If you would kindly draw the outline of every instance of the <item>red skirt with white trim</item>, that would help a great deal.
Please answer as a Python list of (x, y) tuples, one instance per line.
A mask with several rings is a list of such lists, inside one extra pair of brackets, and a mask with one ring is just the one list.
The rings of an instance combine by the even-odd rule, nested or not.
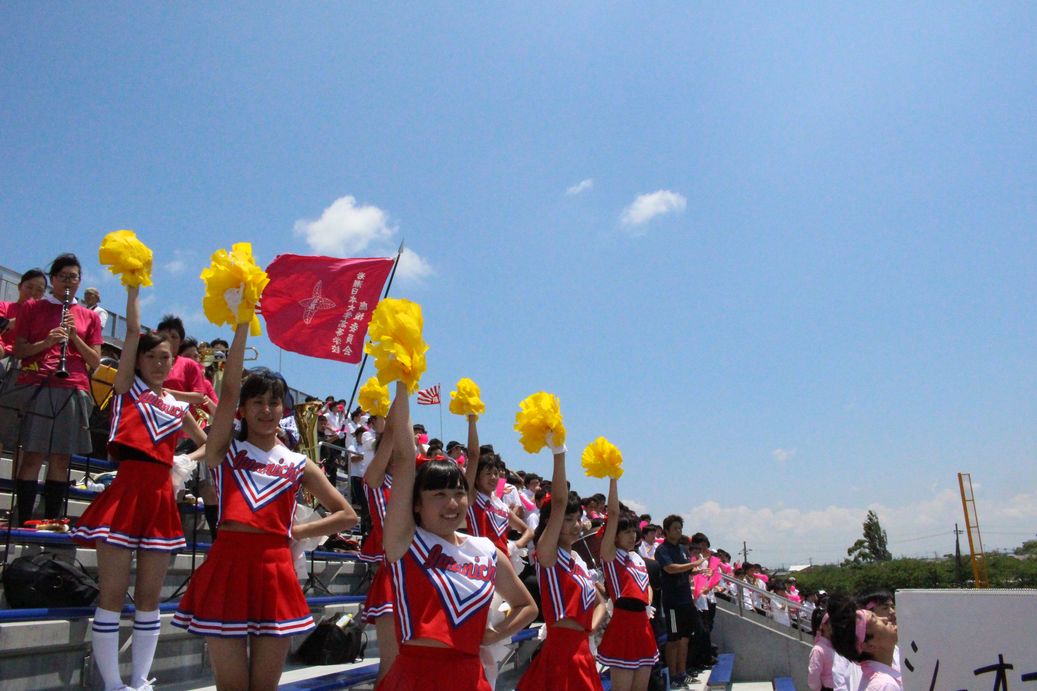
[(375, 687), (376, 691), (450, 691), (493, 691), (486, 677), (479, 656), (462, 653), (453, 649), (404, 644), (400, 646), (400, 651), (388, 673)]
[(376, 618), (393, 614), (393, 597), (390, 566), (382, 560), (379, 564), (367, 594), (363, 612), (364, 621), (372, 624)]
[(594, 660), (590, 652), (588, 632), (564, 627), (552, 626), (548, 631), (546, 640), (516, 686), (517, 691), (543, 691), (547, 689), (554, 691), (603, 691), (603, 686)]
[(184, 548), (186, 543), (172, 485), (169, 466), (155, 462), (136, 460), (124, 460), (120, 464), (115, 478), (111, 485), (92, 501), (79, 519), (71, 537), (79, 544), (92, 547), (99, 541), (128, 549), (173, 552)]
[(306, 633), (315, 628), (310, 612), (295, 572), (288, 538), (284, 536), (226, 530), (220, 530), (211, 552), (195, 573), (174, 615), (172, 624), (199, 635), (225, 637), (264, 636), (287, 636)]
[(650, 622), (645, 612), (637, 612), (616, 608), (597, 650), (597, 659), (599, 663), (611, 667), (633, 670), (644, 667), (652, 667), (659, 658), (658, 648)]

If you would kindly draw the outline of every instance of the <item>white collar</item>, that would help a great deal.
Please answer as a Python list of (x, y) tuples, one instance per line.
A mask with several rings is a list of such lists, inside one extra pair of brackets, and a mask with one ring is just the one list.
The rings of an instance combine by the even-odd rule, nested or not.
[[(53, 304), (59, 305), (63, 305), (63, 301), (58, 299), (51, 293), (46, 293), (43, 299)], [(78, 304), (78, 298), (73, 297), (70, 303), (74, 305)]]

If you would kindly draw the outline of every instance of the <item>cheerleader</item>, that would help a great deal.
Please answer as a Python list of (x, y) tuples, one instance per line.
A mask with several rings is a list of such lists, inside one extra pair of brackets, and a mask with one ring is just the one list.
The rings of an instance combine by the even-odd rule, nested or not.
[[(479, 455), (477, 464), (469, 461), (466, 467), (465, 476), (469, 491), (466, 519), (467, 530), (471, 535), (489, 538), (506, 556), (510, 556), (510, 547), (508, 537), (509, 529), (513, 529), (523, 534), (515, 543), (515, 548), (524, 548), (532, 538), (533, 533), (515, 511), (507, 506), (496, 494), (500, 473), (496, 464), (497, 458), (493, 452)], [(480, 449), (476, 424), (477, 416), (468, 414), (469, 431), (468, 436), (469, 451)]]
[[(401, 642), (399, 652), (389, 672), (376, 687), (378, 691), (491, 691), (479, 657), (480, 647), (508, 639), (536, 617), (536, 605), (519, 580), (505, 554), (488, 539), (456, 532), (464, 523), (468, 500), (468, 485), (459, 467), (451, 460), (430, 460), (415, 471), (415, 449), (409, 417), (409, 404), (403, 383), (398, 383), (394, 405), (400, 407), (394, 430), (392, 470), (393, 486), (383, 530), (384, 555), (391, 569), (396, 623)], [(511, 607), (511, 613), (498, 628), (487, 627), (489, 604), (497, 591)]]
[(386, 471), (392, 456), (393, 438), (399, 406), (394, 401), (386, 418), (373, 417), (373, 426), (378, 437), (374, 456), (363, 478), (363, 488), (370, 510), (371, 530), (363, 542), (358, 558), (374, 570), (374, 576), (368, 590), (363, 612), (364, 621), (375, 626), (377, 635), (379, 656), (378, 681), (388, 672), (398, 652), (393, 612), (392, 586), (388, 567), (384, 564), (383, 526), (392, 486), (392, 475)]
[(616, 691), (646, 691), (651, 671), (658, 658), (658, 648), (651, 625), (651, 619), (654, 613), (650, 605), (653, 595), (645, 562), (635, 550), (639, 537), (639, 520), (635, 514), (628, 512), (621, 513), (618, 498), (617, 481), (614, 477), (610, 482), (607, 515), (600, 553), (607, 588), (614, 604), (614, 611), (597, 651), (597, 658), (600, 663), (610, 667), (612, 689)]
[(546, 640), (517, 685), (517, 691), (581, 691), (588, 690), (601, 691), (603, 687), (589, 645), (588, 635), (599, 627), (605, 612), (604, 603), (588, 572), (585, 562), (572, 548), (581, 535), (581, 508), (579, 496), (574, 492), (566, 492), (565, 446), (554, 447), (548, 436), (554, 463), (551, 500), (543, 506), (534, 540), (537, 572), (542, 598), (543, 613), (547, 628)]
[(831, 643), (836, 652), (849, 660), (860, 664), (862, 676), (859, 691), (903, 691), (900, 669), (894, 667), (894, 653), (898, 640), (897, 624), (890, 619), (879, 616), (873, 611), (857, 607), (853, 601), (833, 599), (829, 606), (828, 616), (831, 629)]
[[(200, 446), (206, 437), (187, 411), (189, 405), (177, 401), (161, 388), (174, 359), (169, 343), (162, 335), (140, 333), (139, 287), (127, 287), (127, 332), (113, 386), (114, 397), (108, 453), (120, 463), (115, 481), (85, 510), (71, 536), (79, 544), (96, 546), (101, 594), (92, 625), (92, 652), (107, 689), (152, 689), (148, 678), (160, 630), (158, 604), (171, 553), (186, 545), (170, 477), (176, 443), (181, 429)], [(119, 667), (119, 617), (126, 597), (134, 552), (138, 556), (134, 589), (135, 613), (132, 640), (132, 675), (129, 688), (121, 682)]]
[[(252, 372), (242, 385), (242, 370), (249, 325), (238, 325), (226, 363), (219, 403), (210, 428), (205, 461), (214, 470), (220, 510), (219, 534), (206, 560), (196, 572), (174, 616), (173, 624), (206, 638), (218, 689), (276, 689), (293, 635), (305, 633), (315, 628), (294, 569), (290, 541), (349, 530), (357, 521), (357, 515), (314, 462), (280, 444), (276, 435), (284, 412), (285, 384), (271, 371)], [(293, 528), (297, 492), (301, 484), (329, 511), (325, 517)], [(241, 431), (237, 438), (232, 437), (235, 414), (241, 415)]]

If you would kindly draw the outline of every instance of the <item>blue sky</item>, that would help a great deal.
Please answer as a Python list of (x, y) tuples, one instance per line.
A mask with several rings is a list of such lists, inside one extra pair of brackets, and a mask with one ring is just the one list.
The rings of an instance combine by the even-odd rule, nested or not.
[[(987, 546), (1012, 546), (1037, 533), (1037, 277), (1037, 9), (1031, 4), (874, 4), (865, 9), (824, 4), (695, 6), (682, 3), (360, 4), (68, 5), (10, 2), (0, 5), (0, 107), (3, 265), (21, 270), (75, 250), (109, 306), (122, 311), (118, 285), (95, 263), (99, 239), (109, 230), (131, 227), (156, 251), (156, 270), (144, 317), (176, 310), (199, 338), (218, 334), (202, 317), (200, 272), (212, 250), (250, 240), (262, 264), (283, 252), (386, 257), (403, 238), (411, 251), (392, 292), (423, 304), (429, 353), (428, 385), (470, 376), (481, 385), (488, 408), (481, 429), (513, 466), (545, 471), (549, 459), (524, 454), (511, 427), (519, 399), (541, 388), (560, 395), (570, 431), (572, 475), (584, 444), (603, 434), (623, 449), (628, 468), (620, 491), (659, 517), (676, 511), (730, 550), (748, 540), (753, 558), (772, 565), (837, 560), (859, 535), (867, 508), (877, 508), (895, 554), (950, 553), (954, 521), (962, 522), (955, 472), (971, 471)], [(316, 394), (349, 393), (357, 369), (284, 353), (281, 366), (293, 385)], [(258, 338), (263, 364), (278, 366), (277, 348)], [(461, 437), (462, 422), (444, 413), (444, 437)], [(578, 490), (604, 492), (605, 482), (581, 478)], [(419, 417), (438, 431), (438, 411), (420, 408)]]

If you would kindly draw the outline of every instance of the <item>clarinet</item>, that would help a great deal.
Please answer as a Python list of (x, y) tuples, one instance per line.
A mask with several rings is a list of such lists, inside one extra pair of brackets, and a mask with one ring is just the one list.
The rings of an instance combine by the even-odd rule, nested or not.
[[(65, 339), (61, 345), (60, 358), (55, 375), (57, 378), (64, 379), (68, 378), (70, 374), (67, 369), (67, 354), (68, 348), (69, 336), (67, 333)], [(70, 288), (66, 287), (62, 305), (61, 320), (62, 326), (71, 308), (71, 292)]]

